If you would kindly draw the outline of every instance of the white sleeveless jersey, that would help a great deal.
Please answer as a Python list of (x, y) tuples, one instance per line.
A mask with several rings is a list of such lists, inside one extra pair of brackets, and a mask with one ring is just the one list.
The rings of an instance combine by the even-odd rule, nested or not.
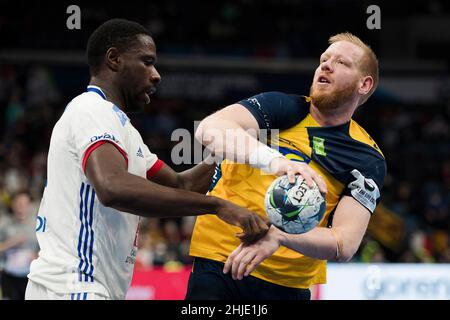
[(39, 210), (36, 229), (40, 250), (38, 258), (32, 262), (28, 277), (32, 281), (43, 286), (56, 293), (96, 293), (114, 299), (124, 299), (131, 281), (137, 248), (139, 217), (104, 206), (99, 202), (92, 184), (87, 179), (84, 171), (87, 158), (94, 149), (104, 143), (112, 143), (121, 153), (127, 162), (128, 172), (144, 178), (160, 169), (163, 163), (155, 155), (151, 153), (138, 132), (131, 124), (128, 117), (116, 106), (107, 100), (100, 88), (90, 85), (87, 91), (72, 100), (53, 129), (48, 156), (47, 171), (47, 182)]

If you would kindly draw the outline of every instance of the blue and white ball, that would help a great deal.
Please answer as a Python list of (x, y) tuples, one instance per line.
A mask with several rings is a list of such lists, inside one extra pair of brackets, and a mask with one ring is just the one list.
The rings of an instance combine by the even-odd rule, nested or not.
[(283, 175), (274, 180), (266, 192), (265, 197), (265, 204), (266, 212), (271, 223), (280, 229), (288, 233), (295, 234), (299, 234), (304, 233), (312, 229), (318, 225), (322, 219), (326, 209), (326, 201), (316, 184), (310, 189), (302, 176), (297, 175), (295, 184), (290, 184), (287, 175)]

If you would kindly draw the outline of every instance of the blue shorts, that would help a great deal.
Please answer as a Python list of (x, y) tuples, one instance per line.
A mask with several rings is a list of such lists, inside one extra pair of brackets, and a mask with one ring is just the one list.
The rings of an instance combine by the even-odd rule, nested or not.
[(189, 278), (187, 293), (185, 299), (188, 300), (247, 300), (310, 300), (311, 294), (309, 289), (304, 289), (292, 288), (274, 284), (252, 276), (245, 277), (241, 280), (233, 280), (230, 273), (226, 274), (223, 273), (224, 264), (216, 261), (203, 258), (195, 258), (193, 268)]

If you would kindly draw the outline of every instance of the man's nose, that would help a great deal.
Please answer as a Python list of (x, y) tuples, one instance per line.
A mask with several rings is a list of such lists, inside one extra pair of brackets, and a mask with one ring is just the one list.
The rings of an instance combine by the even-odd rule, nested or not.
[(159, 73), (156, 69), (157, 68), (153, 68), (152, 72), (151, 73), (150, 79), (152, 83), (157, 84), (161, 81), (161, 77)]
[(333, 72), (333, 69), (332, 64), (330, 59), (329, 59), (326, 61), (322, 62), (321, 66), (320, 66), (322, 71)]

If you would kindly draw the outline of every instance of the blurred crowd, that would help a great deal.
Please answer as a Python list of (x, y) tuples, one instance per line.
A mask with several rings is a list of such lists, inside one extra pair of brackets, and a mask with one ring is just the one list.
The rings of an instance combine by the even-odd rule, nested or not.
[[(396, 105), (392, 103), (363, 107), (361, 114), (356, 117), (378, 142), (387, 160), (388, 168), (381, 203), (385, 211), (397, 219), (399, 228), (403, 234), (401, 242), (389, 248), (384, 248), (370, 238), (370, 227), (369, 235), (361, 247), (359, 258), (363, 261), (428, 262), (450, 262), (450, 147), (450, 101), (443, 101), (441, 105)], [(378, 217), (374, 216), (375, 222)]]
[[(366, 28), (367, 7), (374, 4), (372, 0), (348, 0), (344, 1), (326, 0), (319, 1), (309, 0), (246, 0), (206, 1), (196, 0), (188, 1), (168, 0), (152, 1), (136, 0), (131, 4), (127, 2), (118, 2), (113, 6), (100, 2), (81, 0), (76, 1), (83, 17), (80, 31), (71, 31), (66, 28), (66, 8), (73, 3), (65, 1), (54, 2), (17, 0), (4, 2), (0, 14), (0, 47), (30, 49), (84, 50), (86, 40), (90, 32), (102, 22), (113, 17), (120, 17), (134, 20), (149, 28), (158, 44), (158, 52), (166, 54), (184, 54), (202, 56), (221, 55), (245, 57), (296, 58), (316, 56), (324, 49), (323, 39), (330, 37), (330, 30), (359, 30), (359, 36), (369, 41), (377, 53), (382, 46), (380, 40), (380, 32), (374, 32)], [(450, 4), (444, 0), (431, 0), (418, 2), (376, 1), (383, 9), (383, 22), (388, 23), (401, 20), (406, 27), (411, 22), (403, 18), (407, 15), (412, 17), (432, 15), (441, 16), (450, 13)], [(430, 49), (426, 57), (438, 56), (445, 59), (445, 55)], [(402, 48), (403, 55), (407, 54), (406, 48)], [(46, 12), (41, 16), (35, 12)]]
[[(370, 229), (353, 260), (365, 262), (430, 262), (441, 263), (450, 262), (450, 211), (450, 103), (444, 101), (439, 105), (404, 105), (392, 102), (384, 103), (375, 100), (362, 107), (355, 119), (375, 138), (387, 159), (388, 171), (380, 205), (383, 211), (375, 214), (372, 220), (397, 221), (401, 234), (393, 245), (380, 230)], [(31, 261), (38, 252), (38, 246), (34, 233), (37, 211), (46, 180), (46, 159), (51, 131), (67, 103), (77, 92), (68, 97), (62, 93), (53, 79), (50, 69), (42, 66), (19, 67), (15, 66), (1, 66), (0, 71), (0, 209), (0, 264), (3, 298), (14, 298), (19, 295)], [(130, 115), (132, 122), (142, 134), (145, 142), (164, 161), (171, 164), (170, 155), (174, 142), (170, 141), (171, 133), (177, 128), (193, 129), (192, 123), (225, 104), (219, 101), (213, 104), (155, 97), (150, 108), (143, 113)], [(190, 239), (195, 217), (169, 219), (146, 218), (141, 225), (137, 267), (163, 266), (171, 270), (193, 262), (188, 253)], [(172, 166), (180, 172), (189, 166)]]

